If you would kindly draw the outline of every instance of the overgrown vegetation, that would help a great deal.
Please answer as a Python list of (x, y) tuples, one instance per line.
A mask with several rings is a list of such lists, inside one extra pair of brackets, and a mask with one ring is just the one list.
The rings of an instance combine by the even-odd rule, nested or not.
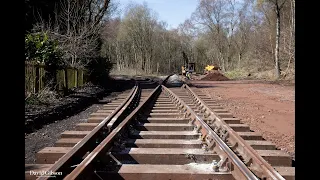
[(63, 54), (58, 50), (57, 45), (58, 47), (58, 42), (53, 40), (50, 40), (47, 33), (43, 33), (39, 32), (41, 33), (31, 33), (26, 35), (25, 40), (25, 52), (26, 60), (32, 60), (36, 61), (40, 63), (44, 63), (48, 65), (52, 63), (54, 63), (59, 64), (59, 60)]
[(246, 70), (242, 69), (233, 69), (235, 70), (225, 72), (224, 75), (229, 79), (243, 79), (247, 78), (251, 76), (252, 77), (251, 73), (248, 73)]
[[(69, 68), (84, 69), (89, 73), (85, 75), (91, 83), (98, 85), (106, 85), (109, 72), (112, 67), (108, 59), (101, 56), (101, 29), (103, 22), (107, 20), (111, 14), (117, 7), (108, 0), (103, 1), (97, 0), (84, 1), (70, 0), (51, 1), (43, 0), (29, 0), (25, 1), (26, 9), (26, 17), (27, 29), (25, 33), (25, 51), (26, 61), (32, 61), (44, 64), (46, 80), (45, 81), (45, 89), (37, 94), (26, 93), (26, 102), (40, 102), (34, 99), (43, 97), (42, 93), (56, 94), (57, 86), (57, 70), (68, 67)], [(68, 79), (67, 81), (65, 94), (68, 94), (68, 89), (73, 87), (68, 87)], [(43, 6), (43, 2), (48, 5)]]

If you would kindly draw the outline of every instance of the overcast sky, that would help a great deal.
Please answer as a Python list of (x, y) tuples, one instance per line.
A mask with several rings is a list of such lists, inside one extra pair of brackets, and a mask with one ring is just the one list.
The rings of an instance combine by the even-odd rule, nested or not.
[(158, 16), (159, 20), (167, 22), (168, 26), (168, 29), (174, 28), (178, 27), (179, 24), (184, 22), (185, 19), (190, 18), (191, 14), (195, 11), (198, 1), (198, 0), (117, 0), (120, 4), (120, 8), (123, 9), (131, 2), (140, 3), (138, 4), (143, 4), (144, 1), (149, 5), (147, 6), (158, 14)]

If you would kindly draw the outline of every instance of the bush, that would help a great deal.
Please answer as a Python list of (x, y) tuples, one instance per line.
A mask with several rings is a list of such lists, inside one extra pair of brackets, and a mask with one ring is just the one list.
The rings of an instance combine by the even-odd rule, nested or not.
[(48, 35), (46, 34), (48, 33), (31, 33), (26, 35), (25, 40), (25, 52), (26, 60), (28, 61), (30, 60), (37, 61), (40, 63), (45, 63), (46, 65), (50, 65), (54, 64), (58, 66), (60, 65), (61, 66), (62, 65), (60, 59), (62, 55), (62, 54), (58, 49), (58, 42), (56, 41), (50, 40)]
[(97, 58), (93, 58), (88, 65), (87, 68), (89, 75), (88, 80), (94, 84), (96, 85), (100, 85), (104, 87), (106, 87), (109, 79), (109, 73), (112, 68), (112, 64), (107, 58), (99, 57)]
[(58, 48), (58, 42), (50, 39), (47, 33), (37, 32), (39, 33), (34, 33), (26, 34), (25, 41), (25, 53), (26, 61), (35, 61), (39, 63), (44, 63), (45, 65), (45, 84), (49, 84), (49, 82), (53, 82), (50, 86), (52, 91), (56, 85), (56, 74), (58, 69), (63, 67), (64, 65), (62, 59), (61, 61), (62, 53)]

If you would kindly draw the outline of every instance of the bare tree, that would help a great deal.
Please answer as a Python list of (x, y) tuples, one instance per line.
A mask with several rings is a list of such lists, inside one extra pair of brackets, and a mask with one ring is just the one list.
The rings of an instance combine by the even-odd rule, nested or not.
[[(96, 25), (93, 25), (82, 19), (83, 17), (81, 12), (85, 11), (87, 4), (81, 3), (79, 1), (72, 0), (62, 3), (62, 4), (60, 13), (56, 22), (56, 26), (52, 32), (52, 36), (59, 41), (59, 46), (64, 52), (63, 58), (66, 64), (70, 66), (79, 68), (87, 65), (92, 57), (95, 57), (99, 54), (95, 53), (98, 47), (98, 42), (99, 36), (100, 26)], [(66, 30), (64, 31), (60, 26), (66, 27)]]
[(280, 71), (279, 56), (280, 38), (281, 29), (280, 28), (281, 15), (281, 11), (283, 7), (284, 3), (285, 5), (286, 0), (268, 0), (268, 2), (269, 2), (273, 5), (273, 9), (276, 15), (276, 37), (275, 54), (275, 64), (276, 78), (279, 78), (280, 76)]
[(192, 19), (194, 23), (204, 26), (208, 28), (212, 34), (213, 41), (218, 51), (218, 59), (222, 68), (223, 72), (224, 71), (226, 70), (225, 61), (225, 45), (224, 43), (225, 37), (223, 26), (227, 17), (226, 6), (227, 6), (226, 1), (222, 0), (201, 0), (196, 10), (192, 15)]
[(55, 19), (54, 23), (49, 22), (48, 24), (42, 23), (36, 27), (37, 29), (41, 28), (41, 31), (45, 31), (49, 33), (50, 37), (58, 41), (58, 48), (60, 48), (63, 53), (63, 60), (65, 65), (72, 67), (78, 68), (82, 68), (86, 66), (92, 59), (100, 55), (99, 52), (99, 41), (101, 29), (101, 22), (103, 18), (108, 13), (113, 12), (116, 6), (114, 5), (112, 10), (108, 10), (110, 3), (111, 2), (106, 0), (102, 5), (102, 2), (97, 0), (85, 0), (81, 1), (73, 0), (69, 0), (67, 1), (60, 1), (59, 6), (56, 7), (55, 14)]
[(245, 1), (243, 5), (239, 11), (238, 12), (238, 16), (239, 22), (237, 27), (237, 31), (235, 35), (234, 41), (233, 41), (238, 52), (238, 67), (240, 70), (241, 66), (242, 58), (245, 51), (247, 50), (249, 42), (249, 37), (250, 37), (249, 33), (251, 32), (252, 24), (248, 18), (246, 14), (248, 12), (248, 8), (250, 1)]

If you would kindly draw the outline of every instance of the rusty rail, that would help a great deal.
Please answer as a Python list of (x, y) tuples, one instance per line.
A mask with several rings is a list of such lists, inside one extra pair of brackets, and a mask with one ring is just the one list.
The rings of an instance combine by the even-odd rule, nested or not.
[(189, 91), (190, 93), (196, 101), (196, 104), (203, 108), (204, 112), (209, 111), (207, 115), (208, 119), (211, 119), (208, 123), (210, 127), (226, 141), (231, 142), (233, 149), (240, 153), (241, 156), (245, 159), (250, 170), (258, 177), (262, 179), (279, 179), (284, 180), (284, 178), (268, 163), (259, 155), (257, 154), (255, 150), (242, 139), (233, 129), (229, 127), (227, 123), (221, 119), (221, 118), (214, 114), (213, 110), (209, 107), (206, 104), (188, 85), (184, 84), (182, 87)]
[(176, 95), (169, 89), (164, 86), (162, 87), (172, 99), (176, 103), (177, 103), (180, 109), (187, 112), (188, 116), (193, 120), (190, 122), (196, 126), (197, 131), (201, 132), (203, 141), (205, 139), (208, 144), (207, 148), (216, 151), (221, 157), (221, 161), (217, 164), (219, 168), (219, 171), (231, 171), (235, 178), (240, 179), (250, 179), (255, 180), (253, 179), (259, 180), (247, 167), (237, 156), (223, 141), (197, 114), (181, 99)]
[(79, 179), (84, 176), (89, 176), (94, 177), (94, 175), (91, 168), (92, 168), (92, 163), (97, 161), (101, 156), (106, 156), (106, 155), (111, 149), (113, 145), (113, 143), (117, 136), (122, 132), (126, 130), (126, 126), (130, 124), (129, 122), (134, 119), (143, 108), (149, 104), (149, 103), (152, 99), (154, 97), (159, 93), (161, 89), (161, 85), (158, 85), (143, 102), (120, 123), (116, 128), (112, 130), (108, 136), (86, 157), (64, 180)]
[[(74, 167), (78, 164), (80, 160), (87, 152), (92, 150), (92, 147), (95, 147), (96, 141), (98, 139), (102, 136), (103, 137), (105, 137), (108, 133), (110, 131), (106, 125), (111, 121), (115, 121), (124, 110), (127, 109), (130, 104), (135, 96), (137, 95), (138, 91), (138, 85), (136, 82), (136, 84), (133, 88), (128, 96), (120, 106), (118, 107), (107, 117), (87, 135), (78, 143), (67, 153), (60, 158), (48, 171), (57, 172), (61, 172), (66, 173), (71, 172)], [(39, 177), (38, 180), (43, 180), (48, 179), (51, 177)], [(61, 176), (57, 176), (55, 179), (59, 178), (57, 179), (64, 178)]]
[[(118, 134), (122, 127), (130, 120), (142, 109), (142, 107), (146, 106), (152, 97), (161, 89), (159, 85), (165, 84), (171, 75), (162, 80), (159, 84), (146, 100), (128, 116), (114, 129), (116, 125), (118, 125), (117, 121), (124, 111), (129, 107), (130, 103), (134, 103), (132, 99), (137, 98), (140, 92), (137, 81), (135, 86), (132, 90), (130, 94), (122, 104), (110, 115), (104, 120), (89, 134), (83, 139), (69, 152), (59, 159), (48, 171), (57, 172), (62, 172), (67, 173), (72, 172), (64, 179), (72, 179), (81, 173), (86, 172), (85, 170), (89, 166), (90, 162), (103, 152), (105, 152), (111, 144), (114, 136)], [(87, 145), (89, 141), (95, 139), (99, 133), (103, 134), (104, 138), (100, 144), (93, 149), (88, 149)], [(79, 157), (83, 157), (88, 151), (91, 151), (84, 160), (82, 160), (75, 165), (72, 161), (75, 156)], [(50, 177), (41, 177), (37, 179), (39, 180), (50, 179)], [(55, 178), (61, 179), (64, 178), (64, 175)], [(75, 167), (75, 169), (70, 169), (71, 166)]]

